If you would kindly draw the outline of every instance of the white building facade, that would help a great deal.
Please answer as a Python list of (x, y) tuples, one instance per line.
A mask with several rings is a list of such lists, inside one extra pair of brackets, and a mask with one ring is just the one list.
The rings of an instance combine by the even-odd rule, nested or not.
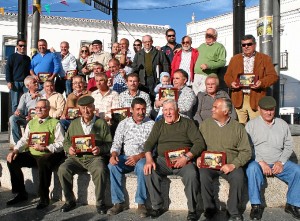
[[(280, 52), (283, 54), (280, 73), (281, 99), (282, 100), (281, 105), (287, 107), (300, 107), (300, 101), (299, 97), (300, 91), (300, 70), (298, 66), (299, 62), (299, 58), (300, 44), (297, 43), (297, 36), (299, 36), (300, 18), (300, 0), (281, 0), (280, 3), (281, 10), (280, 11), (281, 18), (280, 23), (281, 34), (280, 39)], [(224, 45), (227, 51), (227, 66), (233, 54), (233, 13), (229, 13), (218, 16), (198, 21), (193, 21), (187, 24), (187, 35), (191, 36), (193, 40), (193, 46), (197, 47), (204, 42), (205, 32), (207, 28), (215, 28), (218, 32), (218, 41)], [(259, 17), (259, 6), (248, 8), (246, 8), (245, 15), (245, 34), (251, 34), (256, 37), (257, 43), (257, 51), (259, 51), (259, 46), (256, 28), (257, 24), (257, 20)], [(288, 55), (286, 61), (284, 55), (286, 54)]]

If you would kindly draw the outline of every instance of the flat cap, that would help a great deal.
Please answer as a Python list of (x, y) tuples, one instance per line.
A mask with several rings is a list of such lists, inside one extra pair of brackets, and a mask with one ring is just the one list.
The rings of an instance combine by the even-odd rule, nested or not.
[(81, 97), (78, 101), (78, 105), (82, 106), (86, 106), (90, 104), (94, 103), (94, 98), (91, 96), (85, 96)]
[(276, 100), (271, 96), (266, 96), (262, 98), (261, 98), (258, 103), (258, 106), (263, 109), (267, 110), (272, 109), (275, 107), (276, 107)]
[(95, 40), (92, 42), (92, 46), (94, 44), (99, 44), (100, 45), (101, 44), (102, 46), (102, 42), (99, 40)]

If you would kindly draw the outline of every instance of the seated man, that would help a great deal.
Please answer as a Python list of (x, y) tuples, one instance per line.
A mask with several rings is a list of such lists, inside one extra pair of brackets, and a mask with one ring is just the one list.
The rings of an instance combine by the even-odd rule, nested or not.
[[(147, 211), (145, 205), (144, 205), (147, 198), (147, 193), (143, 170), (145, 162), (144, 144), (150, 133), (154, 123), (155, 122), (145, 116), (146, 110), (146, 102), (141, 98), (135, 98), (132, 103), (131, 106), (132, 117), (122, 120), (119, 124), (116, 131), (111, 150), (110, 164), (108, 166), (110, 171), (111, 191), (113, 207), (107, 211), (109, 215), (115, 215), (128, 208), (124, 204), (125, 200), (122, 185), (123, 174), (128, 172), (135, 171), (137, 178), (137, 190), (135, 198), (135, 202), (138, 203), (138, 213), (141, 218), (147, 217)], [(121, 150), (123, 146), (124, 152), (123, 154)]]
[(44, 93), (41, 98), (46, 99), (50, 102), (50, 109), (49, 116), (53, 118), (59, 119), (61, 116), (66, 102), (62, 94), (59, 93), (54, 90), (54, 84), (52, 81), (48, 80), (47, 79), (44, 83)]
[[(251, 159), (251, 149), (247, 135), (247, 133), (243, 126), (229, 116), (232, 109), (232, 104), (230, 100), (226, 98), (219, 98), (214, 102), (212, 110), (212, 118), (209, 118), (202, 122), (200, 126), (200, 131), (202, 134), (206, 143), (208, 151), (217, 151), (226, 153), (226, 164), (222, 165), (221, 169), (217, 170), (208, 168), (200, 168), (199, 172), (200, 174), (201, 191), (205, 212), (204, 214), (207, 219), (212, 219), (217, 210), (214, 198), (213, 189), (213, 179), (221, 176), (228, 181), (230, 186), (227, 204), (227, 210), (230, 216), (229, 221), (235, 221), (244, 220), (238, 209), (238, 206), (241, 201), (242, 194), (242, 190), (244, 183), (244, 172), (242, 167)], [(201, 157), (197, 158), (197, 166), (200, 167)]]
[[(60, 165), (58, 172), (59, 179), (65, 196), (66, 202), (61, 208), (61, 212), (68, 212), (76, 207), (76, 200), (72, 189), (73, 175), (82, 172), (89, 171), (92, 177), (93, 182), (95, 186), (96, 206), (98, 214), (106, 214), (106, 208), (104, 203), (105, 191), (108, 176), (109, 176), (107, 165), (108, 157), (110, 151), (112, 140), (109, 128), (105, 121), (95, 116), (94, 113), (95, 109), (93, 97), (89, 96), (79, 98), (78, 103), (82, 116), (73, 120), (66, 134), (63, 146), (68, 157), (64, 163)], [(76, 154), (76, 150), (72, 145), (72, 136), (88, 135), (93, 133), (95, 136), (95, 146), (92, 146), (91, 152)]]
[[(229, 95), (224, 91), (218, 89), (219, 85), (219, 79), (217, 75), (215, 74), (209, 74), (205, 80), (205, 82), (206, 92), (202, 92), (200, 91), (197, 96), (198, 98), (198, 106), (197, 111), (194, 117), (194, 120), (198, 122), (199, 125), (206, 119), (211, 117), (212, 113), (211, 111), (213, 106), (214, 101), (219, 98), (226, 98), (230, 99)], [(234, 108), (231, 110), (230, 117), (236, 121), (237, 117), (236, 112)]]
[(127, 89), (126, 78), (126, 73), (124, 69), (120, 69), (121, 67), (119, 60), (115, 58), (112, 58), (109, 62), (108, 64), (111, 76), (113, 78), (113, 82), (112, 89), (120, 94), (121, 93)]
[(24, 81), (24, 83), (28, 91), (21, 96), (17, 109), (14, 113), (9, 119), (9, 122), (11, 127), (12, 135), (14, 143), (15, 144), (20, 140), (21, 136), (20, 124), (25, 126), (30, 119), (31, 121), (31, 117), (28, 114), (30, 110), (30, 109), (34, 109), (38, 100), (40, 99), (40, 95), (38, 91), (38, 83), (36, 79), (32, 76), (27, 76)]
[(287, 201), (285, 208), (285, 212), (290, 213), (295, 219), (300, 219), (300, 165), (293, 163), (289, 159), (293, 151), (293, 142), (288, 124), (281, 119), (275, 117), (275, 112), (276, 102), (274, 98), (270, 96), (265, 96), (258, 102), (258, 110), (261, 116), (249, 121), (246, 125), (246, 130), (249, 134), (250, 142), (253, 146), (255, 155), (254, 161), (250, 162), (246, 171), (248, 179), (248, 188), (249, 198), (252, 208), (249, 218), (259, 220), (261, 219), (263, 210), (261, 206), (261, 189), (264, 182), (264, 176), (274, 176), (288, 184)]
[[(49, 205), (49, 188), (51, 180), (52, 171), (60, 164), (64, 157), (63, 144), (64, 136), (64, 132), (58, 120), (49, 117), (50, 105), (49, 101), (45, 99), (40, 99), (35, 106), (37, 118), (32, 119), (27, 125), (23, 136), (18, 142), (11, 153), (8, 154), (7, 159), (7, 163), (11, 176), (12, 192), (17, 194), (14, 198), (8, 201), (6, 205), (13, 205), (29, 198), (25, 189), (23, 174), (21, 168), (24, 167), (38, 167), (39, 175), (39, 184), (38, 193), (40, 200), (36, 208), (37, 209), (43, 209)], [(28, 148), (30, 134), (35, 132), (49, 132), (49, 143), (45, 146), (41, 146), (39, 143), (29, 147), (29, 151), (22, 152), (24, 149)]]
[[(155, 123), (151, 132), (144, 146), (146, 159), (146, 163), (144, 169), (145, 178), (152, 205), (153, 210), (150, 214), (150, 218), (158, 218), (163, 212), (163, 202), (161, 188), (161, 182), (162, 176), (166, 176), (172, 174), (181, 176), (185, 187), (185, 192), (187, 199), (188, 213), (187, 220), (193, 221), (198, 219), (196, 212), (197, 196), (200, 188), (198, 175), (195, 164), (191, 163), (194, 158), (198, 157), (205, 148), (204, 140), (192, 120), (179, 116), (179, 112), (177, 104), (174, 100), (166, 100), (163, 104), (163, 111), (164, 119), (160, 120)], [(166, 161), (165, 152), (171, 150), (178, 148), (188, 147), (189, 151), (178, 158), (172, 168), (168, 167)], [(152, 156), (152, 152), (157, 144), (158, 157), (154, 158)]]

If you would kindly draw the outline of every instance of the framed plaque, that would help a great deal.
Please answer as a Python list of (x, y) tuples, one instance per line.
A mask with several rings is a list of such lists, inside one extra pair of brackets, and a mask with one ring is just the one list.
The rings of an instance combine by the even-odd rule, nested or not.
[(119, 108), (111, 109), (112, 116), (112, 120), (113, 119), (119, 122), (123, 120), (128, 117), (130, 117), (131, 113), (130, 112), (130, 108), (128, 107), (122, 107), (124, 108)]
[(86, 67), (89, 71), (93, 71), (94, 63), (93, 61), (92, 63), (88, 63), (86, 66)]
[(78, 107), (72, 107), (67, 108), (67, 110), (66, 119), (71, 120), (75, 119), (76, 118), (81, 115), (80, 111)]
[(39, 75), (38, 76), (41, 83), (43, 83), (47, 80), (48, 80), (49, 77), (52, 76), (52, 73), (48, 73), (42, 72), (37, 74)]
[(237, 79), (236, 81), (239, 86), (244, 88), (248, 88), (254, 85), (258, 79), (258, 78), (259, 77), (254, 74), (239, 74)]
[(31, 119), (35, 118), (36, 116), (36, 110), (33, 108), (31, 108), (28, 113), (28, 116), (32, 118)]
[(88, 135), (72, 136), (72, 146), (76, 151), (76, 153), (90, 153), (92, 152), (92, 148), (95, 147), (95, 136), (94, 134), (90, 134)]
[(30, 133), (29, 136), (28, 146), (30, 147), (36, 145), (34, 144), (39, 144), (41, 146), (48, 146), (49, 142), (49, 137), (50, 133), (48, 132), (33, 132), (35, 133)]
[(70, 70), (66, 72), (66, 74), (65, 79), (70, 80), (77, 74), (77, 70)]
[(181, 148), (174, 150), (170, 150), (165, 152), (165, 156), (166, 162), (168, 167), (172, 168), (175, 164), (178, 158), (179, 158), (184, 154), (188, 152), (189, 152), (189, 148), (185, 147), (186, 148)]
[(168, 99), (175, 99), (173, 100), (178, 101), (178, 89), (176, 88), (160, 88), (159, 93), (159, 99), (163, 98)]
[(201, 163), (200, 167), (203, 168), (217, 169), (218, 171), (225, 163), (226, 165), (226, 154), (225, 152), (209, 151), (203, 151), (201, 155)]

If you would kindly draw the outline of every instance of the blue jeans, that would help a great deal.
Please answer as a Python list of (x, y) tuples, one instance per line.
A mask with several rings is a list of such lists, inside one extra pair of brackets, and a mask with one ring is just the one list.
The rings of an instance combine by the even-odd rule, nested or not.
[(66, 98), (71, 92), (72, 94), (72, 80), (67, 80), (65, 81), (66, 93)]
[(61, 118), (60, 123), (63, 128), (66, 133), (71, 123), (71, 120), (63, 119), (62, 120)]
[(20, 140), (21, 136), (21, 132), (20, 125), (24, 125), (24, 127), (27, 123), (26, 119), (20, 117), (15, 115), (13, 115), (9, 118), (10, 128), (11, 126), (12, 136), (15, 143), (16, 143)]
[(146, 160), (145, 158), (140, 159), (136, 164), (136, 166), (129, 166), (125, 165), (126, 159), (127, 161), (127, 156), (123, 155), (119, 155), (119, 161), (117, 165), (113, 165), (109, 164), (108, 167), (110, 171), (111, 192), (112, 202), (114, 204), (121, 203), (125, 202), (124, 191), (122, 184), (123, 174), (128, 173), (134, 171), (137, 176), (137, 190), (135, 198), (135, 202), (139, 204), (144, 204), (147, 198), (147, 193), (144, 175), (144, 171), (143, 171)]
[(24, 82), (13, 82), (12, 85), (12, 89), (10, 90), (11, 102), (12, 108), (12, 112), (13, 114), (16, 110), (19, 102), (19, 100), (22, 94), (28, 91), (29, 90), (25, 87)]
[[(283, 167), (283, 171), (279, 174), (273, 176), (275, 176), (288, 184), (287, 201), (290, 204), (294, 206), (300, 207), (300, 197), (299, 199), (300, 191), (300, 165), (294, 163), (288, 160)], [(264, 184), (264, 177), (262, 169), (256, 160), (249, 163), (246, 172), (248, 179), (248, 193), (251, 204), (261, 204), (261, 199), (260, 194), (262, 185)], [(268, 166), (273, 167), (273, 163)]]

